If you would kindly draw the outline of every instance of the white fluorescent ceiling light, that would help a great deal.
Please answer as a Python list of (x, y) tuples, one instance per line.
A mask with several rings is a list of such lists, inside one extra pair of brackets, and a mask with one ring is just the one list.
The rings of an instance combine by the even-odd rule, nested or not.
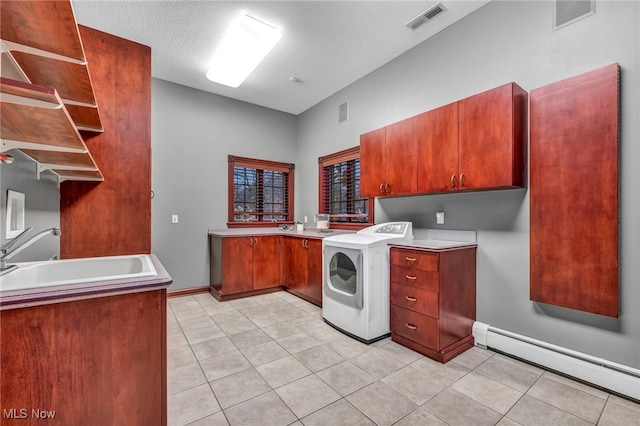
[(243, 15), (231, 24), (215, 54), (210, 68), (206, 75), (207, 79), (217, 83), (236, 88), (240, 85), (266, 56), (281, 38), (280, 30), (271, 26), (248, 15)]

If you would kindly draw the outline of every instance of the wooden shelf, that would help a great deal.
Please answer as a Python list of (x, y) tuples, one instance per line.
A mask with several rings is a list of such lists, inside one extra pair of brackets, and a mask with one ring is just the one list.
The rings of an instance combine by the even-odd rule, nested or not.
[(17, 66), (24, 81), (35, 84), (55, 88), (67, 107), (74, 123), (78, 129), (96, 132), (103, 132), (96, 102), (77, 24), (71, 3), (63, 1), (3, 1), (0, 5), (1, 32), (3, 60), (9, 59)]
[(60, 181), (69, 180), (83, 180), (100, 181), (104, 179), (56, 90), (52, 88), (25, 83), (0, 77), (0, 113), (2, 117), (0, 128), (0, 138), (2, 142), (2, 151), (18, 149), (38, 163), (37, 173), (47, 170), (57, 173)]

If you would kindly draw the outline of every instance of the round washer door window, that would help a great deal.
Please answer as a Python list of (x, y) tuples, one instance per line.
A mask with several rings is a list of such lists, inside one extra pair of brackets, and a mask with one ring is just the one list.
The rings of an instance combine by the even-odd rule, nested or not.
[(357, 288), (357, 272), (356, 267), (350, 258), (343, 253), (339, 252), (333, 255), (330, 261), (329, 267), (330, 283), (336, 290), (340, 290), (351, 295), (355, 295)]

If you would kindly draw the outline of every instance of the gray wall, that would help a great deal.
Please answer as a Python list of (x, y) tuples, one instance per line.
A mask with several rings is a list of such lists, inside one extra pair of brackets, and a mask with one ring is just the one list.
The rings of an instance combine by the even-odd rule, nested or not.
[[(11, 164), (0, 164), (0, 243), (4, 245), (6, 241), (6, 213), (7, 191), (14, 190), (25, 194), (25, 227), (32, 227), (35, 229), (28, 234), (32, 236), (44, 229), (60, 226), (59, 199), (59, 192), (57, 188), (55, 175), (47, 172), (41, 174), (41, 180), (36, 180), (36, 167), (34, 162), (29, 160), (17, 151), (11, 151), (15, 161)], [(47, 236), (13, 257), (10, 262), (45, 260), (60, 255), (59, 237)]]
[[(227, 180), (228, 173), (227, 156), (231, 155), (294, 163), (296, 156), (296, 116), (196, 90), (161, 80), (152, 79), (152, 186), (155, 196), (152, 201), (152, 252), (157, 255), (174, 280), (170, 290), (209, 285), (209, 269), (207, 229), (227, 227)], [(171, 224), (171, 214), (179, 214), (179, 224)]]
[[(515, 190), (386, 199), (376, 202), (376, 223), (391, 220), (412, 220), (416, 228), (433, 228), (477, 230), (479, 248), (477, 259), (477, 320), (491, 325), (634, 367), (640, 367), (640, 286), (637, 279), (640, 275), (639, 185), (640, 133), (638, 125), (640, 80), (639, 61), (640, 4), (636, 2), (597, 2), (596, 14), (557, 31), (552, 30), (552, 2), (513, 2), (495, 1), (299, 116), (297, 162), (296, 215), (313, 214), (317, 208), (317, 157), (356, 145), (360, 134), (410, 116), (511, 81), (528, 90), (615, 62), (620, 63), (622, 71), (621, 196), (621, 317), (615, 319), (529, 302), (529, 198), (527, 190)], [(350, 121), (342, 124), (337, 123), (338, 105), (349, 101)], [(445, 208), (446, 225), (435, 225), (435, 212), (440, 205)]]

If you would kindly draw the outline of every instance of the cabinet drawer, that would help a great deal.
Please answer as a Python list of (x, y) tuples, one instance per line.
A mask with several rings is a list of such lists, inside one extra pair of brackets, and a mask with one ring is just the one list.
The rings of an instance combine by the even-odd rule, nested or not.
[(439, 350), (438, 343), (438, 320), (425, 315), (414, 312), (410, 310), (391, 305), (390, 310), (390, 318), (391, 332), (411, 340), (435, 351)]
[(438, 291), (439, 287), (439, 272), (428, 271), (414, 268), (392, 265), (390, 272), (390, 280), (397, 283), (428, 289), (434, 291)]
[(439, 318), (438, 297), (438, 292), (426, 290), (421, 288), (399, 284), (395, 282), (390, 282), (390, 303), (394, 305), (436, 318)]
[(438, 271), (438, 267), (439, 253), (430, 253), (404, 249), (392, 248), (390, 251), (390, 263), (394, 265), (412, 267), (429, 271)]

